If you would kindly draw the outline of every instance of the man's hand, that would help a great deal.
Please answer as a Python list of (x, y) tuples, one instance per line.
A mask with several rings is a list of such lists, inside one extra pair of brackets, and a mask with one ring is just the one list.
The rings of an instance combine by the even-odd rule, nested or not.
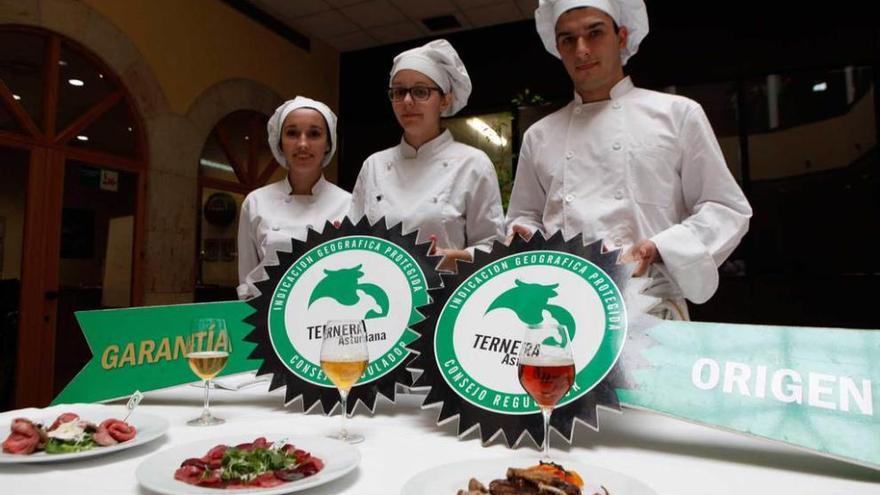
[(650, 265), (662, 261), (656, 245), (653, 241), (645, 239), (638, 242), (626, 253), (621, 257), (620, 261), (624, 263), (630, 263), (637, 262), (639, 263), (636, 269), (633, 273), (633, 277), (639, 277), (645, 275)]
[(507, 237), (504, 244), (509, 246), (513, 240), (515, 235), (519, 235), (521, 237), (526, 241), (529, 241), (533, 234), (527, 227), (515, 223), (512, 227), (512, 233)]

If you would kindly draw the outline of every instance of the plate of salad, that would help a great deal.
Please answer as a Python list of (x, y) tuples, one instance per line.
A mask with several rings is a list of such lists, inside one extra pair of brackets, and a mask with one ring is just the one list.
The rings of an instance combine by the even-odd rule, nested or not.
[(235, 493), (258, 493), (262, 495), (271, 495), (294, 492), (324, 484), (346, 475), (357, 467), (361, 458), (359, 451), (349, 444), (328, 438), (315, 436), (267, 434), (256, 438), (252, 435), (233, 436), (195, 442), (166, 450), (147, 459), (136, 469), (136, 477), (142, 486), (153, 491), (169, 495), (196, 494), (215, 494), (231, 491)]
[(169, 425), (165, 418), (137, 411), (124, 421), (127, 411), (124, 406), (111, 406), (96, 404), (65, 404), (42, 409), (24, 409), (0, 414), (0, 437), (2, 444), (0, 451), (0, 464), (57, 462), (109, 454), (147, 443), (161, 437), (168, 429)]

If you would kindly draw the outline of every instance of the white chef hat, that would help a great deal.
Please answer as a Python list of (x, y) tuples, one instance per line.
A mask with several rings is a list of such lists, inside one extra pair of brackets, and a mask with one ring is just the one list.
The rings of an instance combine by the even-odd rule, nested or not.
[(444, 39), (438, 39), (416, 48), (405, 51), (395, 57), (390, 76), (391, 80), (401, 70), (408, 69), (418, 71), (433, 80), (444, 92), (452, 95), (452, 102), (449, 108), (443, 112), (442, 116), (452, 116), (465, 106), (472, 90), (471, 80), (464, 65), (453, 46)]
[(326, 123), (331, 147), (322, 160), (322, 166), (326, 167), (330, 162), (335, 152), (337, 140), (336, 132), (337, 118), (331, 109), (323, 103), (303, 96), (299, 96), (287, 101), (278, 107), (267, 123), (268, 143), (274, 158), (285, 168), (289, 168), (281, 147), (281, 134), (284, 122), (287, 116), (293, 111), (300, 108), (308, 108), (318, 111), (323, 117)]
[(535, 12), (537, 30), (547, 51), (560, 58), (556, 45), (556, 24), (560, 16), (571, 9), (585, 7), (592, 7), (603, 11), (609, 15), (619, 26), (627, 28), (628, 34), (627, 44), (621, 52), (621, 58), (624, 66), (631, 56), (635, 55), (641, 42), (647, 35), (649, 31), (649, 23), (644, 0), (539, 0), (539, 5)]

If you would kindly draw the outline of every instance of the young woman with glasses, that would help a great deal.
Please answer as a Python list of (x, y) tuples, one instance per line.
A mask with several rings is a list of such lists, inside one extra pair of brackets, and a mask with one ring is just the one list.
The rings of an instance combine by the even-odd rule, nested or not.
[(357, 223), (365, 214), (372, 224), (384, 217), (389, 227), (402, 221), (404, 232), (419, 229), (418, 242), (432, 241), (435, 253), (443, 256), (437, 270), (454, 271), (456, 260), (472, 261), (474, 247), (488, 249), (494, 239), (504, 239), (504, 218), (494, 165), (482, 151), (455, 141), (449, 131), (442, 128), (441, 117), (452, 116), (465, 106), (471, 91), (471, 83), (465, 67), (453, 47), (445, 40), (441, 39), (402, 53), (395, 57), (387, 93), (396, 118), (404, 133), (399, 145), (373, 154), (364, 162), (352, 194), (352, 205), (348, 216)]

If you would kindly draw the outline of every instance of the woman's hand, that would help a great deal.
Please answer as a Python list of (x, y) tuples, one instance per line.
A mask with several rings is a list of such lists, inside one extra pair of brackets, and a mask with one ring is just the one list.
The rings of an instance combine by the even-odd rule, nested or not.
[(518, 235), (528, 242), (532, 238), (533, 232), (529, 228), (518, 224), (514, 224), (511, 230), (512, 230), (511, 234), (507, 237), (505, 241), (505, 245), (510, 245), (516, 235)]
[(457, 273), (457, 261), (460, 260), (471, 262), (473, 258), (470, 252), (464, 249), (453, 249), (441, 248), (437, 246), (437, 236), (433, 234), (429, 236), (431, 243), (429, 251), (429, 255), (436, 256), (444, 256), (435, 268), (438, 271)]
[(461, 260), (469, 262), (474, 260), (471, 254), (467, 249), (455, 249), (435, 248), (434, 252), (438, 255), (444, 256), (436, 266), (436, 270), (457, 273), (457, 261)]

